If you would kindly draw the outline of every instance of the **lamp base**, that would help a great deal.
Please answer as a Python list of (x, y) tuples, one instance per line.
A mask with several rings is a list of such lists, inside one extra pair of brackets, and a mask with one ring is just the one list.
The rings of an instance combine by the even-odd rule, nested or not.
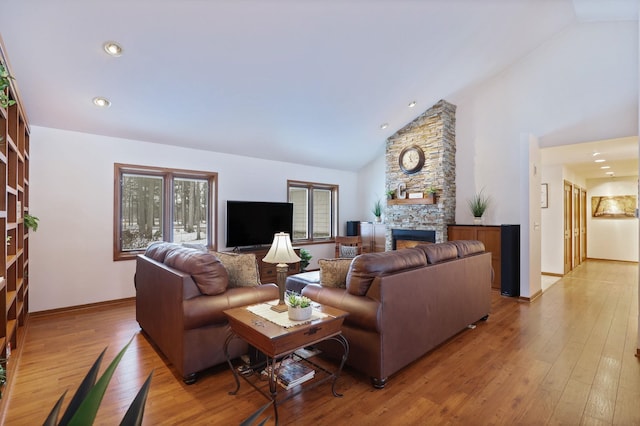
[(273, 310), (280, 313), (284, 312), (288, 310), (288, 304), (287, 306), (284, 302), (280, 302), (280, 303), (271, 307), (271, 310)]

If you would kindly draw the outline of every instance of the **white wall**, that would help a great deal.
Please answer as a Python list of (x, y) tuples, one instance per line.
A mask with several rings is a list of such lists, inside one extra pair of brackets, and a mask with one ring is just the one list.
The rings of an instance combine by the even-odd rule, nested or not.
[(540, 161), (541, 157), (537, 139), (533, 135), (521, 134), (521, 147), (520, 162), (521, 166), (519, 199), (521, 208), (520, 216), (521, 226), (520, 234), (521, 238), (521, 246), (520, 261), (521, 265), (520, 278), (520, 296), (529, 298), (535, 296), (541, 289), (541, 282), (540, 278), (541, 270), (540, 260), (541, 240), (541, 224), (540, 192), (541, 176)]
[(547, 192), (548, 198), (547, 208), (541, 209), (541, 271), (546, 273), (557, 274), (563, 274), (564, 264), (564, 227), (563, 220), (564, 216), (563, 199), (563, 166), (542, 166), (541, 183), (546, 183), (548, 188)]
[[(467, 201), (474, 192), (484, 187), (493, 200), (484, 218), (487, 224), (522, 224), (520, 215), (521, 207), (520, 133), (536, 135), (541, 146), (551, 146), (555, 144), (585, 142), (573, 139), (573, 130), (586, 125), (593, 131), (593, 140), (627, 136), (637, 133), (638, 104), (637, 99), (638, 77), (637, 51), (638, 33), (637, 22), (577, 24), (560, 33), (512, 66), (487, 81), (448, 100), (457, 105), (456, 128), (457, 153), (456, 157), (457, 223), (471, 223), (472, 218), (466, 207)], [(600, 87), (585, 87), (580, 80), (580, 75), (586, 72), (595, 72), (606, 76), (611, 85), (605, 84)], [(565, 108), (566, 97), (580, 97), (585, 107), (579, 110)], [(555, 199), (557, 188), (554, 184), (550, 189), (550, 205), (556, 205)], [(522, 281), (521, 294), (527, 293), (531, 283)], [(547, 210), (545, 220), (552, 213)]]
[[(380, 199), (384, 200), (386, 198), (385, 177), (386, 168), (385, 155), (385, 150), (386, 144), (382, 144), (384, 145), (378, 156), (359, 171), (358, 176), (358, 185), (359, 189), (358, 196), (358, 211), (356, 216), (348, 220), (373, 221), (375, 217), (371, 211), (376, 200)], [(383, 221), (385, 219), (383, 214)]]
[(618, 219), (596, 218), (591, 217), (591, 198), (595, 196), (624, 195), (636, 195), (638, 191), (638, 177), (618, 177), (610, 179), (587, 179), (587, 254), (588, 258), (628, 261), (638, 262), (638, 256), (639, 236), (638, 219)]
[[(356, 201), (358, 196), (356, 173), (258, 159), (87, 134), (33, 126), (31, 130), (30, 175), (30, 213), (40, 218), (40, 228), (30, 235), (30, 308), (32, 312), (130, 297), (134, 296), (133, 277), (136, 261), (112, 261), (114, 163), (121, 163), (218, 172), (218, 249), (224, 248), (225, 200), (287, 201), (287, 179), (339, 184), (340, 229), (344, 229), (344, 220), (361, 215)], [(311, 267), (315, 267), (318, 257), (333, 257), (334, 244), (306, 246), (313, 256)]]

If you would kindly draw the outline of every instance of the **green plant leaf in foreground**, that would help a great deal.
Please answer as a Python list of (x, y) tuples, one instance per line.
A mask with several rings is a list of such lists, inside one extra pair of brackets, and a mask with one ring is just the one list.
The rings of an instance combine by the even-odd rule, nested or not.
[(71, 419), (68, 425), (72, 425), (84, 426), (93, 424), (102, 399), (115, 370), (121, 359), (133, 340), (133, 336), (131, 339), (112, 361), (95, 385), (91, 389)]
[[(263, 406), (246, 419), (239, 425), (241, 426), (252, 426), (256, 419), (274, 402), (270, 401), (268, 403)], [(259, 423), (259, 426), (265, 424), (270, 418), (270, 416), (269, 416)]]
[(120, 426), (140, 426), (142, 422), (146, 400), (150, 387), (153, 370), (147, 378), (145, 382), (127, 411), (120, 424)]
[(65, 396), (67, 391), (65, 391), (58, 400), (49, 414), (47, 418), (43, 424), (43, 426), (56, 426), (57, 417), (62, 405)]
[[(100, 365), (106, 351), (106, 347), (98, 357), (76, 391), (73, 397), (59, 423), (60, 426), (66, 426), (69, 422), (81, 404), (95, 384), (97, 379)], [(55, 407), (49, 416), (56, 415), (53, 419), (55, 421), (58, 416), (59, 407), (54, 413)], [(64, 396), (64, 393), (61, 398), (61, 400)]]

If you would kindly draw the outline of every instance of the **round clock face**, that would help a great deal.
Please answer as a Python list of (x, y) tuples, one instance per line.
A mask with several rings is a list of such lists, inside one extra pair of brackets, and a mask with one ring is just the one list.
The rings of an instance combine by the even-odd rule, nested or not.
[(407, 174), (412, 174), (417, 172), (423, 168), (424, 162), (424, 154), (421, 148), (417, 146), (413, 145), (414, 146), (407, 147), (402, 150), (399, 156), (399, 165), (403, 172)]

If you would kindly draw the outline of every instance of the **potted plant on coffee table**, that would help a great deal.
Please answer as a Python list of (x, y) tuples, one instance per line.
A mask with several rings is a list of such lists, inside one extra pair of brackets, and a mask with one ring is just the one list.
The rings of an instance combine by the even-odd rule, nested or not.
[(288, 306), (288, 313), (289, 319), (293, 320), (298, 321), (308, 320), (312, 315), (312, 311), (311, 300), (305, 296), (301, 296), (295, 293), (290, 293), (287, 298)]

